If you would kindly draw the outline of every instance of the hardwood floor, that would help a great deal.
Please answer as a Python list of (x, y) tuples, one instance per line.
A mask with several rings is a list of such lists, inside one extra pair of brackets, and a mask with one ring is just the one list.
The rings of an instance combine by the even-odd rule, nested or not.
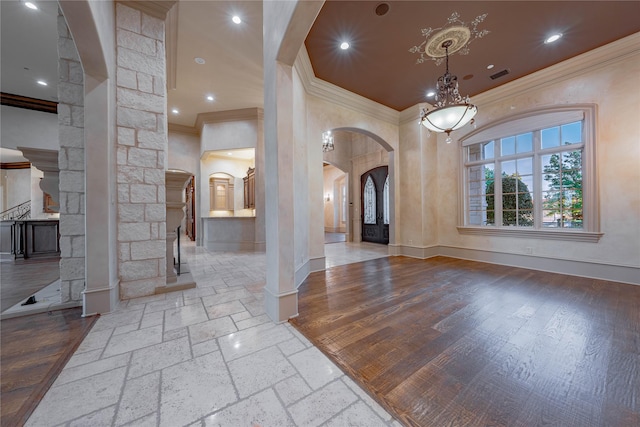
[(81, 318), (82, 308), (69, 309), (3, 320), (0, 323), (1, 332), (0, 367), (1, 382), (0, 393), (0, 425), (5, 426), (22, 426), (91, 328), (97, 317)]
[(389, 257), (342, 266), (311, 274), (299, 289), (299, 316), (290, 322), (406, 426), (532, 426), (547, 425), (570, 426), (640, 426), (640, 286), (631, 285), (441, 257), (420, 260), (403, 257)]
[(59, 278), (59, 258), (52, 259), (14, 260), (3, 260), (0, 264), (0, 274), (2, 278), (0, 285), (0, 313), (25, 299)]

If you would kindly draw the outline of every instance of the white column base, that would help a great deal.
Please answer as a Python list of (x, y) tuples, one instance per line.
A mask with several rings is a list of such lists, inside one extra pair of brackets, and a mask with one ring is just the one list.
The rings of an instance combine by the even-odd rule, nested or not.
[(289, 319), (298, 315), (298, 302), (297, 297), (298, 291), (294, 290), (276, 295), (272, 293), (265, 287), (264, 291), (265, 295), (265, 305), (266, 313), (273, 322), (280, 323), (286, 322)]

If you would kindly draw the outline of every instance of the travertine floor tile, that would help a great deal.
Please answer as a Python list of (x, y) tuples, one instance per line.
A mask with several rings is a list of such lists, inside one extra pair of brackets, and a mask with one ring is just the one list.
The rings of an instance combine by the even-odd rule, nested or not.
[(229, 407), (204, 419), (204, 425), (212, 427), (223, 426), (276, 426), (281, 427), (296, 426), (288, 416), (286, 412), (272, 390), (269, 389), (262, 392)]
[(222, 356), (219, 352), (213, 352), (168, 368), (162, 371), (160, 426), (172, 427), (193, 422), (238, 400), (238, 398)]
[(271, 347), (266, 349), (232, 361), (228, 365), (231, 375), (240, 397), (243, 398), (262, 390), (275, 384), (282, 380), (295, 374), (295, 370), (282, 353), (278, 350)]
[(288, 358), (308, 384), (315, 390), (343, 375), (342, 371), (316, 348), (313, 347), (292, 355)]
[(305, 426), (314, 427), (320, 425), (350, 405), (357, 400), (357, 396), (342, 382), (338, 380), (321, 389), (304, 398), (290, 407), (289, 411), (298, 426)]
[[(367, 425), (371, 427), (396, 425), (390, 415), (347, 377), (303, 336), (289, 324), (274, 324), (264, 312), (265, 254), (210, 253), (202, 248), (186, 245), (183, 254), (198, 285), (195, 289), (134, 299), (123, 303), (112, 313), (101, 317), (69, 362), (29, 420), (27, 426), (101, 427), (214, 426), (231, 427), (310, 426), (323, 424), (329, 426)], [(343, 247), (337, 258), (346, 259), (349, 248)]]

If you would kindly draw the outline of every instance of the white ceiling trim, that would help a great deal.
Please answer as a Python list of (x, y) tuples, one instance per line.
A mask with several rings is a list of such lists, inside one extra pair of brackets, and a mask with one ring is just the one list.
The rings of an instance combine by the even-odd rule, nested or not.
[(168, 132), (187, 134), (200, 136), (200, 133), (197, 128), (178, 124), (168, 123)]
[(204, 125), (210, 123), (214, 123), (236, 121), (243, 121), (263, 119), (264, 116), (262, 108), (255, 107), (253, 108), (249, 108), (233, 110), (229, 110), (216, 112), (201, 113), (197, 115), (196, 124), (195, 128), (200, 132), (201, 132)]
[(399, 112), (369, 99), (346, 90), (316, 77), (305, 46), (302, 46), (295, 61), (294, 66), (300, 77), (304, 88), (307, 93), (330, 102), (350, 109), (355, 111), (395, 125), (399, 124), (400, 116)]
[(169, 10), (173, 7), (177, 0), (161, 0), (157, 1), (147, 0), (122, 0), (118, 2), (143, 12), (158, 19), (165, 20), (166, 17)]

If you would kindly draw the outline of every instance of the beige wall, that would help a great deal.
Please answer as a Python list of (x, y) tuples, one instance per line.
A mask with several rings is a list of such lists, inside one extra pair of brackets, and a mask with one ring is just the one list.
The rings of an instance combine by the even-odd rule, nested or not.
[[(307, 130), (310, 159), (321, 157), (321, 133), (327, 130), (334, 130), (336, 150), (324, 154), (324, 159), (351, 172), (351, 190), (355, 190), (358, 176), (341, 138), (339, 129), (358, 130), (389, 147), (389, 161), (396, 174), (393, 186), (396, 198), (394, 206), (396, 235), (390, 241), (390, 253), (424, 257), (442, 253), (456, 256), (624, 281), (638, 282), (638, 269), (640, 265), (640, 129), (638, 122), (640, 110), (640, 92), (631, 88), (633, 81), (628, 77), (640, 75), (639, 51), (633, 48), (640, 36), (636, 35), (475, 97), (480, 112), (476, 118), (478, 127), (508, 115), (560, 104), (597, 103), (596, 148), (599, 195), (600, 230), (605, 233), (598, 243), (557, 240), (465, 235), (458, 233), (461, 204), (460, 193), (461, 149), (457, 140), (474, 129), (468, 126), (454, 133), (454, 143), (446, 145), (444, 135), (429, 134), (417, 124), (420, 104), (400, 113), (399, 125), (362, 111), (375, 111), (372, 103), (361, 109), (365, 102), (329, 86), (321, 96), (306, 94)], [(324, 187), (318, 165), (309, 168), (310, 210), (311, 223), (323, 223), (319, 215), (324, 212), (324, 200), (318, 196)], [(311, 228), (310, 257), (322, 251), (320, 240)], [(358, 218), (356, 194), (351, 194), (354, 207), (354, 218)], [(346, 105), (345, 98), (355, 98), (353, 109)], [(368, 168), (376, 162), (365, 156), (364, 162)], [(299, 59), (299, 75), (304, 75), (304, 65)], [(605, 266), (607, 270), (598, 271), (598, 265)], [(307, 84), (307, 90), (318, 91)], [(334, 102), (330, 93), (337, 93)], [(533, 254), (525, 254), (531, 248)]]
[(168, 136), (168, 169), (177, 169), (192, 173), (197, 176), (199, 167), (200, 147), (200, 143), (199, 136), (194, 134), (187, 134), (169, 131)]
[(1, 119), (2, 125), (0, 129), (0, 139), (2, 148), (17, 149), (18, 146), (32, 148), (55, 150), (59, 150), (58, 135), (58, 121), (57, 114), (48, 113), (2, 105), (0, 108)]
[[(640, 76), (640, 54), (636, 53), (608, 64), (575, 62), (575, 66), (558, 67), (539, 72), (536, 79), (544, 82), (533, 87), (525, 87), (521, 84), (502, 87), (498, 99), (483, 103), (481, 99), (490, 99), (494, 95), (489, 92), (479, 97), (478, 127), (506, 115), (559, 104), (597, 103), (596, 132), (596, 158), (599, 187), (600, 230), (605, 234), (598, 243), (577, 242), (552, 240), (460, 235), (455, 228), (458, 224), (460, 165), (461, 149), (455, 144), (444, 144), (440, 137), (437, 150), (438, 168), (438, 196), (428, 200), (439, 203), (438, 214), (439, 245), (502, 253), (524, 254), (525, 247), (532, 248), (533, 256), (557, 260), (583, 261), (638, 268), (640, 263), (640, 166), (640, 127), (637, 122), (640, 115), (640, 92), (629, 76)], [(559, 67), (564, 75), (558, 75)]]
[(200, 150), (201, 154), (207, 151), (213, 151), (229, 149), (252, 148), (256, 147), (258, 135), (257, 122), (257, 118), (216, 123), (208, 123), (204, 125), (202, 129)]

